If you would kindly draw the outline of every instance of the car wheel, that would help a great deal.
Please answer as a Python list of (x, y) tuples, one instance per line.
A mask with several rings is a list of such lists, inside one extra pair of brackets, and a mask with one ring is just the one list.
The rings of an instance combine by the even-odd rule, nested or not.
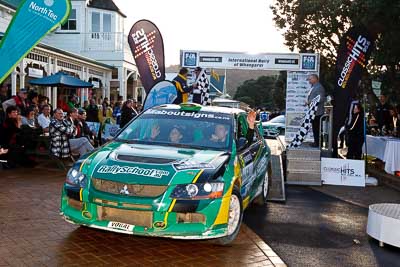
[(241, 224), (243, 217), (243, 208), (242, 199), (238, 188), (234, 186), (230, 200), (228, 220), (228, 231), (227, 236), (220, 238), (216, 240), (218, 244), (223, 245), (227, 245), (233, 241), (237, 236), (239, 232)]
[(272, 171), (271, 166), (272, 165), (268, 164), (267, 170), (264, 176), (264, 179), (262, 185), (262, 190), (261, 194), (254, 199), (253, 203), (257, 205), (261, 206), (265, 205), (267, 201), (268, 195), (270, 188), (270, 179)]

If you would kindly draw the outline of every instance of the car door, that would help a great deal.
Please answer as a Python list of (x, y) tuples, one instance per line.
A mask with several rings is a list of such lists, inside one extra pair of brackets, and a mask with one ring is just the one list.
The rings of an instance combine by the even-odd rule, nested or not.
[[(253, 139), (249, 144), (242, 148), (237, 151), (240, 167), (241, 168), (242, 182), (241, 194), (243, 199), (247, 198), (246, 197), (254, 195), (254, 190), (256, 190), (258, 186), (255, 186), (258, 176), (256, 171), (260, 158), (260, 154), (262, 149), (263, 143), (259, 132), (256, 128)], [(241, 137), (246, 137), (248, 126), (246, 116), (246, 114), (240, 114), (238, 119), (237, 128), (237, 145)]]

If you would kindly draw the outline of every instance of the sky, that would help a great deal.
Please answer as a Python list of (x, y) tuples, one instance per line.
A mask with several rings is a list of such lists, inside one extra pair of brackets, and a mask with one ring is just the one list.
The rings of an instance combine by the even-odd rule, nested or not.
[(157, 0), (113, 0), (126, 16), (125, 32), (129, 32), (132, 25), (140, 19), (147, 19), (153, 22), (159, 29), (163, 37), (166, 62), (166, 66), (179, 64), (179, 54), (180, 50), (220, 51), (257, 53), (278, 52), (289, 52), (288, 48), (283, 45), (284, 41), (282, 35), (275, 27), (272, 18), (272, 13), (269, 7), (271, 0), (249, 0), (245, 1), (233, 0), (203, 0), (199, 1)]

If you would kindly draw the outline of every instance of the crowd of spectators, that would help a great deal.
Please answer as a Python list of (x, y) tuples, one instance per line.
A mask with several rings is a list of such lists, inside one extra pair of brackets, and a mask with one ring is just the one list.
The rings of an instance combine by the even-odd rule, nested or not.
[(102, 99), (101, 103), (97, 104), (95, 98), (80, 105), (78, 96), (69, 95), (66, 102), (64, 96), (60, 96), (54, 108), (49, 102), (48, 98), (39, 94), (33, 90), (21, 88), (15, 96), (7, 97), (8, 89), (4, 84), (0, 91), (0, 162), (3, 168), (14, 168), (19, 166), (32, 167), (36, 165), (36, 156), (34, 152), (40, 149), (47, 149), (49, 154), (60, 159), (73, 160), (93, 150), (102, 143), (100, 131), (96, 132), (90, 129), (88, 122), (119, 124), (121, 128), (141, 112), (141, 106), (132, 98), (124, 102), (121, 96), (114, 104), (106, 98)]

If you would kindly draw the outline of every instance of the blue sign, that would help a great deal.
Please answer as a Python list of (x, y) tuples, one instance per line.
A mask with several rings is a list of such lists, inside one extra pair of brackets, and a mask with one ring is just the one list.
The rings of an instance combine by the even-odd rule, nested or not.
[(69, 0), (26, 0), (22, 1), (13, 18), (0, 44), (0, 56), (1, 60), (0, 69), (0, 83), (11, 73), (14, 68), (40, 41), (45, 35), (54, 30), (67, 20), (71, 9), (71, 5)]
[(197, 65), (197, 53), (195, 52), (184, 52), (184, 58), (183, 56), (184, 62), (183, 66), (192, 67), (198, 66)]
[(301, 69), (304, 70), (316, 70), (316, 56), (314, 55), (302, 55), (302, 64)]

